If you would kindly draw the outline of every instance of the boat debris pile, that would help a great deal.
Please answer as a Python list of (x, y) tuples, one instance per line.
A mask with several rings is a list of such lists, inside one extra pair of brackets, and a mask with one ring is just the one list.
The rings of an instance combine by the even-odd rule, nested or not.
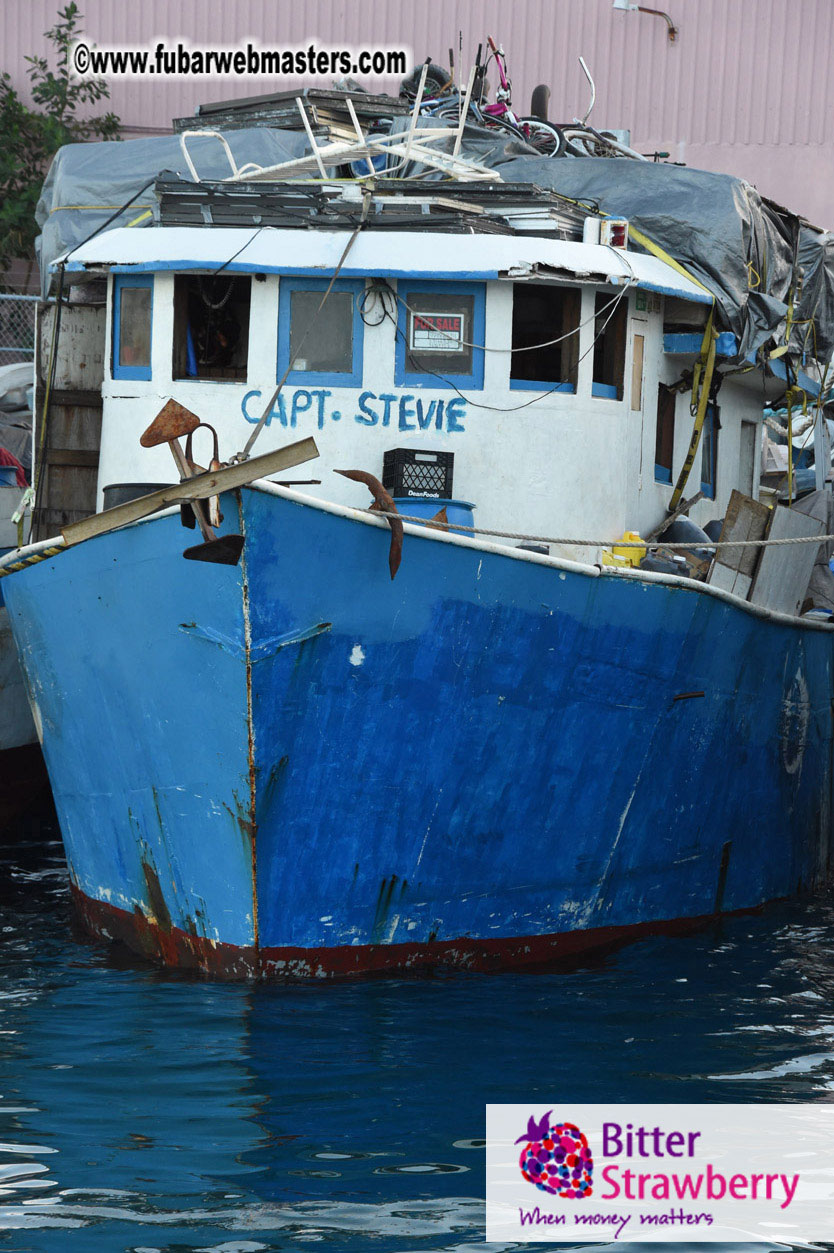
[[(526, 189), (532, 204), (557, 209), (564, 238), (581, 238), (584, 218), (627, 218), (629, 248), (647, 250), (683, 268), (714, 297), (716, 328), (728, 333), (723, 369), (779, 355), (791, 385), (800, 366), (816, 360), (821, 382), (834, 347), (834, 242), (831, 237), (763, 196), (742, 179), (648, 158), (586, 122), (562, 127), (535, 117), (520, 120), (506, 108), (506, 90), (497, 105), (485, 105), (485, 83), (479, 56), (467, 82), (455, 87), (453, 77), (427, 62), (404, 81), (400, 98), (348, 89), (308, 89), (202, 106), (194, 118), (176, 120), (174, 136), (64, 146), (55, 157), (38, 204), (40, 269), (47, 286), (53, 262), (97, 231), (121, 226), (146, 227), (160, 222), (160, 205), (179, 181), (213, 188), (214, 205), (204, 224), (217, 224), (220, 200), (225, 200), (225, 224), (323, 225), (294, 215), (291, 186), (325, 188), (335, 179), (366, 183), (408, 196), (417, 187), (432, 192), (434, 205), (412, 204), (428, 223), (455, 189), (467, 189), (479, 203), (467, 219), (457, 219), (460, 230), (495, 230), (495, 214), (484, 210), (484, 196), (494, 204), (504, 184)], [(340, 194), (326, 193), (322, 204), (334, 208)], [(368, 229), (383, 224), (379, 214), (370, 215)], [(540, 112), (543, 88), (534, 93)], [(267, 214), (258, 224), (258, 204)]]

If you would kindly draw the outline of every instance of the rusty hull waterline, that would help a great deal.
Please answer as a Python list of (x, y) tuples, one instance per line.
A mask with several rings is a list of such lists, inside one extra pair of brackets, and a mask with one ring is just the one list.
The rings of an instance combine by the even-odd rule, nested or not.
[[(651, 936), (673, 936), (694, 933), (717, 921), (718, 915), (595, 928), (534, 937), (505, 937), (493, 940), (464, 937), (454, 940), (411, 943), (304, 948), (293, 947), (249, 949), (213, 941), (203, 936), (173, 927), (166, 931), (160, 921), (148, 917), (137, 907), (133, 914), (85, 895), (73, 884), (71, 888), (74, 907), (84, 928), (96, 939), (121, 943), (149, 961), (212, 979), (287, 981), (315, 978), (358, 979), (376, 975), (417, 975), (446, 970), (492, 973), (572, 964)], [(730, 911), (722, 917), (759, 913), (764, 907)]]

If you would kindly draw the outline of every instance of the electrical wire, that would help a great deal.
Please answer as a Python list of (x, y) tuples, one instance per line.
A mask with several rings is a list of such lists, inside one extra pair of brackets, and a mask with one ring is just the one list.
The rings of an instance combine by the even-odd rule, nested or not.
[[(592, 323), (613, 304), (618, 303), (623, 293), (618, 293), (598, 312), (580, 322), (568, 332), (555, 338), (536, 344), (510, 348), (494, 347), (456, 338), (444, 331), (438, 333), (444, 337), (480, 351), (506, 355), (537, 350), (560, 343), (579, 333), (582, 328)], [(390, 294), (394, 301), (402, 305), (408, 313), (420, 316), (422, 311), (413, 309), (385, 280), (376, 280), (365, 292), (365, 296), (374, 294), (382, 288)], [(381, 324), (385, 315), (376, 322), (368, 321), (363, 315), (364, 301), (360, 295), (359, 311), (365, 326), (375, 326)], [(630, 289), (637, 280), (633, 279), (626, 284), (624, 290)]]
[(156, 174), (146, 182), (130, 199), (123, 204), (102, 224), (68, 251), (63, 258), (64, 265), (72, 254), (108, 227), (113, 221), (130, 207), (156, 180)]
[[(431, 375), (439, 380), (474, 407), (487, 411), (505, 414), (520, 411), (540, 401), (562, 389), (563, 384), (559, 383), (535, 396), (528, 401), (518, 405), (509, 407), (488, 405), (478, 401), (467, 395), (448, 377), (425, 367), (419, 366), (408, 347), (407, 341), (396, 319), (386, 311), (386, 315), (393, 323), (396, 335), (402, 339), (407, 357), (416, 372)], [(577, 366), (594, 348), (603, 335), (615, 313), (616, 308), (634, 284), (629, 282), (611, 302), (614, 306), (600, 329), (586, 350), (577, 358)], [(595, 313), (595, 320), (600, 315)]]
[(211, 277), (215, 277), (227, 267), (232, 264), (241, 253), (252, 244), (259, 234), (266, 228), (262, 225), (257, 228), (250, 237), (234, 254), (221, 264), (218, 268), (211, 272)]

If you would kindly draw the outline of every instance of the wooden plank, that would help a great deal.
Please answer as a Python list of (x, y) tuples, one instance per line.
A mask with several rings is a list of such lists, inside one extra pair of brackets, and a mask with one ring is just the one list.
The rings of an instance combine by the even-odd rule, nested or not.
[[(747, 598), (760, 557), (761, 549), (755, 546), (741, 548), (717, 549), (709, 580), (710, 584), (743, 597)], [(736, 541), (765, 538), (768, 526), (772, 518), (772, 511), (765, 505), (735, 489), (731, 495), (725, 516), (719, 541)]]
[[(104, 376), (104, 355), (106, 306), (102, 304), (68, 303), (63, 305), (53, 387), (58, 389), (80, 391), (95, 391), (99, 393), (96, 403), (101, 404), (100, 391)], [(46, 307), (40, 306), (39, 317), (43, 324), (40, 340), (39, 374), (46, 379), (56, 308), (54, 304)]]
[(64, 448), (74, 448), (92, 451), (99, 451), (101, 439), (102, 406), (93, 407), (53, 404), (50, 413), (48, 436), (49, 447)]
[(47, 465), (60, 466), (72, 466), (88, 468), (97, 468), (99, 464), (99, 452), (81, 449), (74, 449), (54, 448), (50, 446), (47, 450), (45, 460)]
[(688, 514), (692, 507), (700, 501), (704, 495), (703, 490), (699, 490), (695, 495), (687, 500), (682, 500), (676, 509), (670, 513), (656, 526), (651, 530), (645, 538), (647, 544), (658, 538), (661, 533), (677, 518), (683, 514)]
[(186, 500), (205, 499), (316, 458), (320, 455), (312, 436), (270, 453), (214, 471), (204, 473), (180, 483), (118, 506), (61, 529), (66, 544), (71, 545), (132, 523), (166, 507)]
[(71, 465), (46, 465), (44, 477), (49, 489), (49, 497), (44, 499), (44, 508), (62, 511), (71, 511), (83, 517), (88, 516), (95, 508), (98, 467)]
[(51, 402), (56, 405), (67, 405), (101, 409), (102, 405), (101, 391), (79, 389), (55, 388), (51, 394)]
[[(806, 594), (819, 547), (816, 543), (807, 543), (763, 548), (748, 598), (750, 602), (775, 611), (795, 615), (799, 613)], [(793, 538), (800, 536), (817, 536), (825, 533), (825, 525), (821, 520), (778, 505), (772, 512), (773, 515), (767, 539)]]
[(63, 531), (64, 527), (83, 520), (89, 515), (77, 510), (52, 508), (35, 511), (36, 521), (42, 534), (48, 537), (52, 537)]
[(100, 390), (104, 374), (104, 344), (106, 309), (102, 303), (71, 303), (63, 305), (54, 384), (51, 393), (46, 446), (41, 445), (43, 408), (56, 305), (38, 305), (38, 338), (36, 354), (35, 427), (34, 440), (37, 460), (44, 462), (35, 471), (38, 493), (33, 519), (33, 538), (40, 539), (54, 535), (60, 524), (90, 515), (96, 508), (96, 467), (101, 438), (102, 399)]

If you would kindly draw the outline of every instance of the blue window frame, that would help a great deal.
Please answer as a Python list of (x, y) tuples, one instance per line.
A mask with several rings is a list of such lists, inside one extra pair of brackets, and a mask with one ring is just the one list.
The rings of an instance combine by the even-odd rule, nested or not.
[[(398, 313), (395, 358), (395, 385), (482, 389), (484, 373), (485, 284), (413, 280), (398, 280)], [(427, 348), (418, 354), (415, 350), (415, 342), (422, 334)]]
[(364, 280), (336, 280), (326, 303), (316, 318), (316, 327), (300, 345), (305, 330), (331, 280), (280, 277), (279, 297), (277, 378), (282, 378), (290, 363), (291, 352), (295, 347), (295, 357), (305, 362), (304, 368), (292, 369), (288, 375), (288, 382), (304, 385), (309, 384), (354, 387), (361, 387), (363, 374), (363, 324), (359, 309), (359, 299), (365, 289)]
[(152, 376), (151, 355), (152, 346), (153, 298), (153, 276), (146, 274), (115, 274), (113, 280), (112, 360), (112, 378), (118, 379), (150, 380)]
[(717, 405), (709, 402), (702, 431), (701, 488), (706, 498), (715, 500), (717, 487), (717, 470), (718, 444), (720, 424)]

